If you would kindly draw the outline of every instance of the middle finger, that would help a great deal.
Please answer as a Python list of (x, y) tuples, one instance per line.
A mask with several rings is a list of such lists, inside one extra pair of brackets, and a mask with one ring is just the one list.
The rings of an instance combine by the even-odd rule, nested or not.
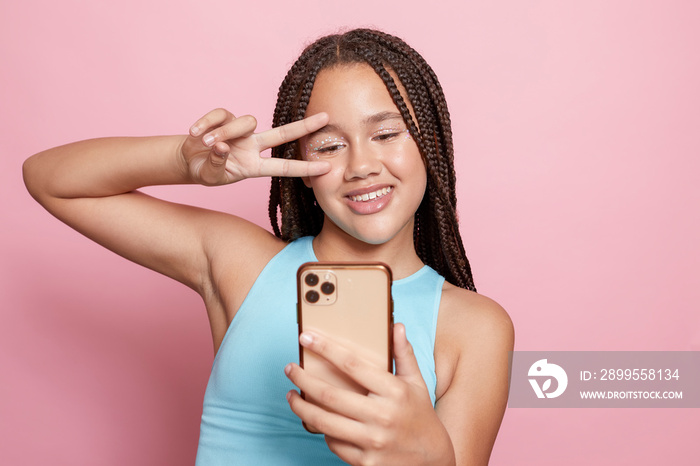
[(217, 128), (202, 137), (204, 144), (211, 147), (218, 142), (222, 142), (236, 139), (252, 135), (257, 125), (256, 119), (250, 115), (247, 115), (236, 118), (234, 118), (229, 122)]
[(374, 400), (356, 392), (335, 386), (330, 383), (312, 375), (296, 364), (289, 364), (285, 370), (287, 376), (304, 394), (304, 399), (308, 402), (314, 404), (327, 410), (355, 420), (363, 420), (369, 418), (376, 410)]

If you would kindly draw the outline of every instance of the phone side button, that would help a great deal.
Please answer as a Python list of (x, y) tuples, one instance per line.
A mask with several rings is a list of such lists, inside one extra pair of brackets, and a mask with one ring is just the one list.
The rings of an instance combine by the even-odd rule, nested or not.
[(297, 324), (299, 324), (300, 318), (300, 307), (298, 301), (296, 304), (296, 318)]

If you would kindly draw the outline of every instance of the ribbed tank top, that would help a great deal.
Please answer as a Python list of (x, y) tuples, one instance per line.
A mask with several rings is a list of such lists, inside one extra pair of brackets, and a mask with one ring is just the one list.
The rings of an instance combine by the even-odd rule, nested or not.
[[(286, 400), (286, 393), (295, 387), (284, 374), (284, 367), (290, 362), (298, 362), (298, 331), (296, 319), (296, 271), (302, 263), (317, 260), (312, 247), (312, 237), (304, 237), (289, 244), (268, 263), (256, 280), (229, 327), (215, 358), (204, 398), (196, 466), (228, 465), (322, 465), (345, 464), (328, 449), (323, 436), (305, 431), (300, 420), (291, 410)], [(404, 324), (433, 403), (435, 399), (436, 376), (433, 353), (438, 311), (444, 279), (427, 265), (411, 276), (393, 282), (394, 320)]]

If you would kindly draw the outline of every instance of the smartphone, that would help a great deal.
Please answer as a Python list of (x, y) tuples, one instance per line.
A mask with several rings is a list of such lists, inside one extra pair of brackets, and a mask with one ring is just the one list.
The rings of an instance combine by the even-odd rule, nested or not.
[[(357, 354), (389, 372), (393, 372), (392, 348), (393, 304), (391, 293), (392, 274), (388, 265), (382, 263), (310, 262), (300, 266), (297, 273), (297, 317), (299, 334), (307, 330), (328, 336), (349, 347)], [(299, 345), (300, 366), (310, 373), (338, 387), (366, 394), (366, 390), (326, 361)], [(328, 409), (319, 402), (308, 397), (302, 391), (301, 395), (306, 400)], [(306, 430), (312, 431), (305, 425)]]

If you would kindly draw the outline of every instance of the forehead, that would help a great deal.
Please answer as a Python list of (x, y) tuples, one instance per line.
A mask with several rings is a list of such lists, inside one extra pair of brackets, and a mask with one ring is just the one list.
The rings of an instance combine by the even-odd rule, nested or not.
[[(316, 78), (307, 109), (307, 116), (321, 112), (329, 113), (332, 123), (336, 120), (370, 121), (372, 116), (383, 112), (399, 113), (386, 86), (382, 80), (371, 67), (365, 64), (351, 64), (347, 65), (338, 65), (321, 71)], [(405, 101), (407, 99), (395, 74), (394, 78)]]

